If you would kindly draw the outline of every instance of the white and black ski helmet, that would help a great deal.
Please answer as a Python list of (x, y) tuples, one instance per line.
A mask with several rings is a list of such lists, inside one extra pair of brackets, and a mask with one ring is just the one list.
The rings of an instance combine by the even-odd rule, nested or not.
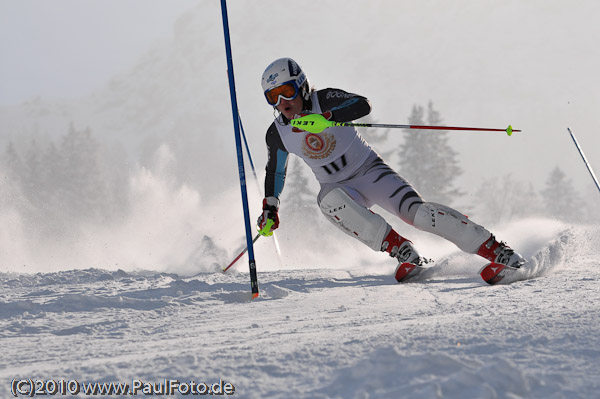
[(265, 70), (262, 76), (262, 87), (265, 94), (272, 89), (291, 82), (295, 85), (304, 100), (309, 100), (310, 94), (309, 83), (305, 73), (297, 62), (290, 58), (280, 58), (271, 63)]

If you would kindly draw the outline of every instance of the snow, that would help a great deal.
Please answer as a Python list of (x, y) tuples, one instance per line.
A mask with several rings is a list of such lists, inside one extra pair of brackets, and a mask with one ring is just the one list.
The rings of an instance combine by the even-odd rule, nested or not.
[(335, 260), (329, 259), (309, 269), (262, 269), (258, 262), (261, 297), (251, 301), (246, 256), (227, 273), (205, 272), (192, 277), (158, 271), (85, 269), (32, 274), (0, 273), (0, 339), (3, 355), (0, 364), (0, 385), (6, 393), (12, 378), (75, 379), (81, 382), (158, 382), (168, 379), (203, 381), (210, 384), (222, 381), (235, 385), (235, 397), (256, 398), (597, 398), (600, 363), (600, 277), (597, 246), (600, 234), (599, 226), (570, 226), (545, 220), (526, 220), (506, 226), (501, 234), (519, 240), (525, 256), (534, 258), (520, 280), (508, 285), (488, 286), (476, 275), (482, 260), (452, 250), (419, 280), (398, 285), (390, 274), (394, 267), (334, 269)]

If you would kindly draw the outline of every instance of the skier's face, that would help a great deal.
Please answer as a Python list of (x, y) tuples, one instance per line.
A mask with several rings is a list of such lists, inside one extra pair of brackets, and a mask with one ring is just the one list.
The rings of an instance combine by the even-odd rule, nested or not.
[(301, 95), (297, 95), (293, 100), (287, 100), (282, 98), (277, 108), (287, 119), (292, 119), (293, 116), (301, 113), (303, 104)]

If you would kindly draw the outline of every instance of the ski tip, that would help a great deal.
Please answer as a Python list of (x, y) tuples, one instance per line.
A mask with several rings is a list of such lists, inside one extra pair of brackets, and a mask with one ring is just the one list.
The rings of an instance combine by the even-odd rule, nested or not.
[[(506, 276), (511, 276), (510, 282), (514, 282), (513, 274), (521, 267), (515, 267), (494, 263), (493, 262), (484, 266), (480, 271), (480, 275), (485, 282), (491, 285), (499, 284)], [(502, 284), (507, 283), (507, 280), (504, 280)]]
[(252, 299), (255, 299), (259, 297), (259, 293), (258, 292), (256, 293), (252, 293)]
[(501, 273), (504, 268), (504, 265), (498, 264), (492, 262), (486, 265), (481, 269), (479, 273), (482, 279), (487, 283), (491, 285), (498, 283), (504, 277)]
[(403, 282), (407, 280), (411, 277), (415, 275), (413, 272), (413, 270), (418, 267), (414, 264), (408, 263), (401, 263), (396, 267), (395, 274), (395, 278), (398, 283)]

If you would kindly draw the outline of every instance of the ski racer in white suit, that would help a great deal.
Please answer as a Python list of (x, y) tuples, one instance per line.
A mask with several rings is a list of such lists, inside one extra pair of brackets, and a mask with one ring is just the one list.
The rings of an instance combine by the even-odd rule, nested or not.
[[(257, 226), (262, 235), (270, 235), (279, 225), (279, 198), (284, 186), (288, 155), (292, 153), (302, 158), (312, 170), (321, 186), (317, 200), (322, 213), (340, 229), (377, 251), (385, 251), (398, 260), (396, 278), (400, 281), (407, 277), (397, 270), (404, 263), (422, 265), (428, 261), (420, 255), (409, 240), (401, 236), (379, 215), (368, 209), (375, 204), (417, 228), (441, 236), (457, 245), (463, 251), (479, 255), (491, 261), (517, 267), (524, 263), (524, 259), (505, 244), (497, 241), (490, 232), (455, 210), (440, 204), (428, 202), (403, 178), (390, 168), (369, 145), (354, 127), (331, 127), (318, 134), (309, 133), (290, 126), (290, 120), (305, 114), (322, 114), (326, 119), (341, 122), (356, 120), (370, 113), (371, 105), (367, 98), (335, 88), (311, 90), (306, 75), (300, 66), (290, 58), (283, 58), (275, 61), (267, 67), (262, 77), (262, 87), (268, 103), (280, 113), (269, 127), (266, 134), (268, 153), (262, 214), (258, 218)], [(265, 227), (269, 219), (273, 221), (271, 229)]]

